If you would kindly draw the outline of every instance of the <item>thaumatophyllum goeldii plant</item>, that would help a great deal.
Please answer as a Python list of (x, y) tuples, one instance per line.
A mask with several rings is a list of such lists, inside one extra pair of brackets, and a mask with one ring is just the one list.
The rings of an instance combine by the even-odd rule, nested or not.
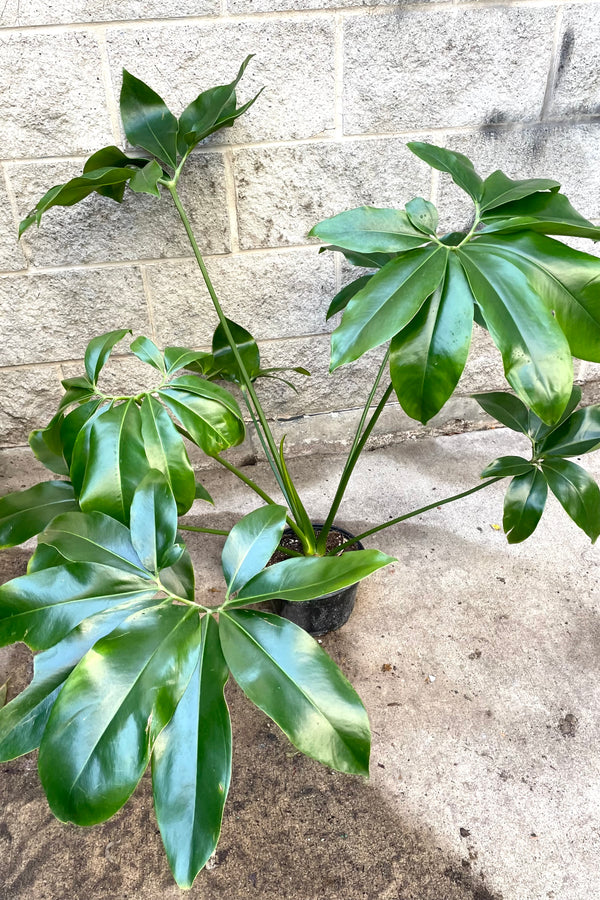
[[(452, 395), (466, 362), (474, 320), (487, 329), (501, 354), (512, 391), (476, 395), (485, 412), (531, 439), (531, 458), (501, 457), (490, 464), (474, 488), (371, 527), (361, 538), (509, 476), (503, 521), (509, 542), (522, 541), (536, 529), (550, 488), (571, 518), (594, 542), (600, 532), (600, 490), (583, 468), (568, 459), (600, 446), (600, 407), (577, 408), (582, 395), (573, 384), (572, 356), (600, 362), (600, 259), (571, 249), (548, 235), (600, 238), (600, 230), (579, 215), (551, 179), (512, 180), (497, 171), (483, 181), (465, 156), (420, 142), (408, 146), (425, 161), (448, 174), (472, 197), (476, 213), (470, 231), (438, 236), (436, 208), (419, 197), (402, 210), (362, 208), (342, 213), (315, 226), (312, 233), (358, 266), (369, 269), (333, 299), (328, 315), (344, 312), (332, 340), (332, 370), (375, 347), (389, 344), (365, 406), (324, 527), (316, 531), (293, 483), (281, 445), (275, 443), (256, 390), (261, 377), (280, 377), (280, 370), (261, 368), (259, 350), (250, 333), (222, 310), (177, 190), (193, 147), (213, 132), (232, 124), (255, 100), (237, 107), (236, 88), (248, 59), (232, 83), (201, 93), (177, 119), (147, 85), (125, 72), (120, 104), (125, 132), (136, 156), (109, 146), (90, 157), (80, 177), (51, 189), (20, 225), (22, 233), (54, 205), (70, 206), (94, 192), (121, 203), (127, 189), (175, 202), (219, 319), (210, 353), (173, 345), (162, 352), (146, 337), (136, 337), (130, 350), (157, 372), (155, 388), (131, 395), (108, 396), (99, 386), (99, 376), (114, 346), (128, 334), (126, 327), (91, 339), (85, 354), (84, 375), (64, 381), (65, 394), (51, 423), (29, 437), (33, 452), (58, 478), (0, 500), (0, 546), (11, 547), (38, 535), (27, 573), (0, 587), (0, 645), (22, 640), (36, 653), (32, 684), (0, 711), (0, 759), (9, 760), (39, 747), (39, 774), (53, 811), (61, 820), (87, 825), (104, 821), (123, 806), (151, 762), (156, 814), (171, 867), (179, 886), (189, 887), (216, 847), (230, 778), (231, 732), (223, 690), (230, 672), (249, 698), (280, 726), (299, 750), (342, 772), (367, 774), (370, 737), (364, 706), (336, 666), (310, 636), (287, 620), (250, 606), (275, 598), (304, 601), (355, 583), (391, 560), (375, 549), (338, 555), (325, 544), (352, 471), (388, 399), (394, 392), (409, 416), (426, 423)], [(255, 492), (265, 503), (230, 529), (223, 550), (224, 596), (213, 608), (195, 599), (193, 566), (181, 533), (193, 528), (180, 520), (196, 498), (211, 501), (190, 466), (185, 441), (193, 442)], [(237, 383), (284, 501), (278, 502), (221, 455), (245, 439), (244, 417), (233, 394), (216, 381)], [(298, 538), (298, 550), (284, 549), (289, 559), (267, 566), (287, 524)]]

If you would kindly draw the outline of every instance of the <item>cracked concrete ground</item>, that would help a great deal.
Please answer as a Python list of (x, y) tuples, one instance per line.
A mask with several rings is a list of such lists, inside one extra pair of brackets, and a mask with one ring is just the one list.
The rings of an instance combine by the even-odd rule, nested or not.
[[(583, 900), (600, 895), (600, 765), (599, 716), (600, 623), (598, 617), (600, 554), (552, 499), (533, 538), (512, 548), (495, 526), (501, 522), (504, 482), (372, 537), (367, 543), (396, 556), (398, 561), (361, 585), (356, 610), (346, 627), (323, 638), (323, 646), (341, 666), (366, 703), (374, 732), (370, 781), (335, 773), (299, 755), (275, 727), (230, 684), (228, 690), (234, 729), (233, 781), (218, 852), (188, 895), (199, 900), (283, 900)], [(0, 897), (4, 900), (156, 900), (181, 896), (170, 876), (153, 813), (148, 778), (117, 817), (91, 830), (62, 825), (49, 814), (32, 755), (0, 766)], [(417, 441), (363, 454), (338, 520), (357, 534), (377, 522), (473, 486), (483, 466), (497, 456), (527, 450), (518, 436), (502, 430)], [(197, 503), (188, 522), (226, 528), (256, 504), (227, 472), (205, 470), (201, 479), (218, 501), (214, 510)], [(293, 460), (301, 492), (316, 521), (323, 516), (342, 463), (340, 457)], [(222, 583), (219, 570), (220, 537), (192, 536), (200, 595), (214, 602)], [(10, 676), (9, 697), (22, 688), (29, 676), (29, 652), (19, 646), (0, 651), (0, 684)], [(7, 469), (6, 490), (18, 489), (32, 481), (31, 466), (17, 463)], [(24, 571), (27, 553), (18, 549), (4, 554), (2, 580)], [(597, 478), (600, 474), (599, 453), (583, 460)], [(267, 475), (258, 465), (247, 470), (254, 479)]]

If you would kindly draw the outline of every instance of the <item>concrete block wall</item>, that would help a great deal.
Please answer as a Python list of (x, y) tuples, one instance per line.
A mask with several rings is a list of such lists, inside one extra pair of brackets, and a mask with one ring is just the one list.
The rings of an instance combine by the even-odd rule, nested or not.
[[(45, 190), (79, 172), (86, 155), (107, 144), (124, 145), (117, 103), (123, 66), (148, 82), (177, 114), (202, 89), (230, 80), (246, 53), (256, 54), (239, 88), (242, 101), (265, 85), (260, 101), (231, 128), (196, 150), (181, 190), (227, 313), (259, 338), (265, 365), (307, 365), (314, 377), (298, 381), (300, 396), (274, 381), (259, 386), (277, 433), (287, 432), (293, 452), (344, 447), (381, 354), (377, 352), (327, 378), (329, 333), (336, 322), (324, 322), (328, 301), (350, 277), (350, 267), (328, 253), (320, 255), (306, 233), (321, 218), (360, 204), (400, 206), (417, 194), (432, 199), (440, 209), (442, 228), (464, 227), (470, 216), (469, 204), (446, 176), (431, 171), (404, 147), (409, 139), (429, 140), (467, 153), (483, 175), (499, 167), (513, 176), (558, 177), (571, 201), (589, 218), (600, 221), (600, 3), (553, 0), (442, 0), (384, 3), (371, 0), (29, 0), (6, 0), (0, 10), (0, 440), (6, 454), (20, 454), (30, 429), (49, 420), (61, 392), (60, 378), (79, 372), (86, 342), (99, 332), (126, 326), (157, 341), (207, 348), (216, 320), (170, 200), (129, 194), (122, 206), (95, 196), (73, 208), (53, 210), (17, 244), (16, 225)], [(504, 387), (499, 356), (480, 331), (458, 392), (432, 425), (442, 432), (477, 426), (483, 419), (469, 392)], [(392, 404), (380, 424), (380, 439), (411, 437), (422, 429)], [(122, 349), (108, 375), (115, 383), (145, 377)], [(599, 367), (579, 363), (575, 372), (592, 397), (598, 394)]]

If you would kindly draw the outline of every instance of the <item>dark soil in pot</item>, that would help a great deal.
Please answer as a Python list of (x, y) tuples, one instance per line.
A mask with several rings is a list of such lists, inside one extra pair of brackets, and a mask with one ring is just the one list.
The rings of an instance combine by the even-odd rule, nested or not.
[[(298, 625), (313, 636), (319, 636), (338, 629), (347, 622), (354, 607), (358, 585), (357, 583), (346, 588), (309, 601), (297, 602), (275, 599), (271, 601), (274, 612)], [(342, 528), (334, 526), (328, 534), (326, 548), (328, 552), (355, 536)], [(299, 540), (291, 529), (286, 529), (280, 542), (281, 546), (301, 552), (302, 548)], [(270, 564), (282, 561), (289, 557), (277, 550), (271, 559)], [(365, 549), (359, 541), (341, 553)], [(314, 523), (315, 531), (319, 533), (319, 523)]]

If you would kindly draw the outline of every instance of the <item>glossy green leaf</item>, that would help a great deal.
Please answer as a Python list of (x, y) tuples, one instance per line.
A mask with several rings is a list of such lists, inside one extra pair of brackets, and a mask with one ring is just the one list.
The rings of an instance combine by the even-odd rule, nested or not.
[(61, 399), (57, 411), (62, 412), (69, 406), (75, 403), (81, 403), (88, 400), (94, 395), (95, 391), (94, 387), (86, 376), (64, 379), (61, 383), (65, 389), (65, 393)]
[(541, 442), (567, 420), (581, 401), (581, 389), (575, 384), (572, 390), (571, 396), (559, 421), (554, 425), (549, 426), (544, 423), (531, 411), (529, 411), (529, 425), (528, 429), (532, 440), (536, 442)]
[(471, 395), (478, 403), (486, 413), (510, 429), (528, 435), (529, 431), (529, 412), (522, 400), (509, 392), (486, 392)]
[(481, 307), (491, 336), (502, 355), (506, 378), (515, 391), (544, 422), (552, 424), (560, 418), (571, 395), (573, 380), (573, 365), (568, 343), (560, 327), (540, 297), (536, 270), (531, 267), (526, 270), (517, 266), (507, 253), (495, 249), (493, 254), (484, 246), (473, 241), (458, 252), (475, 298)]
[(21, 640), (33, 650), (44, 650), (56, 643), (88, 617), (107, 608), (137, 599), (152, 599), (157, 592), (156, 584), (143, 577), (114, 568), (94, 563), (67, 563), (16, 578), (0, 586), (0, 647)]
[(39, 543), (28, 562), (26, 572), (30, 574), (60, 565), (66, 564), (69, 561), (53, 547), (43, 543)]
[(151, 340), (144, 336), (138, 336), (130, 345), (130, 349), (140, 360), (152, 366), (160, 372), (165, 374), (165, 361), (157, 346)]
[(136, 599), (104, 611), (86, 619), (60, 642), (34, 657), (34, 675), (31, 683), (10, 704), (0, 711), (0, 761), (11, 760), (38, 748), (53, 705), (66, 679), (79, 661), (99, 639), (108, 634), (127, 617), (150, 603), (147, 599)]
[(468, 356), (473, 326), (473, 296), (461, 266), (453, 255), (448, 258), (448, 266), (444, 280), (407, 325), (391, 341), (390, 370), (392, 382), (402, 408), (408, 415), (424, 424), (437, 414), (452, 394), (461, 376)]
[(578, 456), (596, 449), (600, 444), (600, 406), (594, 405), (576, 411), (546, 438), (538, 449), (538, 454), (547, 457), (569, 457)]
[(483, 194), (484, 184), (479, 175), (475, 172), (472, 162), (463, 154), (423, 142), (409, 142), (407, 145), (408, 149), (433, 168), (449, 174), (454, 182), (472, 197), (475, 202), (480, 201)]
[(542, 191), (550, 191), (554, 193), (560, 189), (560, 184), (554, 180), (537, 178), (533, 179), (515, 180), (508, 177), (500, 170), (496, 170), (483, 181), (483, 193), (480, 206), (482, 212), (516, 201)]
[(516, 456), (504, 456), (496, 459), (483, 470), (481, 474), (481, 478), (497, 477), (509, 477), (521, 475), (528, 473), (532, 468), (532, 463), (522, 457)]
[(162, 586), (176, 596), (193, 602), (195, 595), (195, 579), (193, 563), (186, 547), (182, 544), (175, 544), (162, 560), (165, 568), (161, 569), (160, 578)]
[[(120, 149), (113, 145), (101, 149), (88, 158), (83, 168), (84, 175), (99, 169), (107, 167), (114, 167), (118, 168), (133, 167), (129, 174), (131, 179), (136, 177), (136, 171), (147, 165), (148, 160), (140, 157), (130, 157), (123, 153)], [(114, 184), (102, 185), (96, 188), (96, 193), (122, 203), (127, 181), (123, 180)]]
[(140, 409), (141, 417), (142, 436), (146, 455), (151, 467), (160, 471), (167, 478), (176, 500), (178, 515), (183, 515), (192, 506), (196, 489), (194, 473), (182, 438), (168, 414), (159, 402), (149, 394), (145, 396)]
[(576, 211), (563, 194), (553, 192), (551, 193), (537, 193), (519, 200), (497, 207), (484, 213), (482, 220), (485, 224), (485, 232), (508, 233), (525, 229), (543, 234), (568, 235), (600, 240), (600, 228), (595, 226)]
[(328, 251), (341, 252), (351, 265), (365, 268), (374, 269), (381, 268), (393, 259), (397, 255), (392, 253), (362, 253), (350, 250), (340, 246), (330, 245), (319, 248), (319, 253)]
[(176, 118), (168, 109), (162, 98), (141, 80), (123, 69), (123, 79), (120, 97), (120, 109), (125, 135), (132, 145), (141, 147), (172, 167), (176, 167), (178, 122)]
[(332, 337), (330, 370), (357, 359), (369, 350), (387, 341), (408, 324), (427, 298), (440, 284), (446, 269), (448, 252), (445, 248), (427, 247), (395, 259), (372, 277), (367, 285), (352, 298), (347, 306), (341, 323), (333, 333)]
[[(81, 431), (91, 429), (92, 420), (106, 408), (100, 398), (95, 397), (68, 412), (60, 426), (60, 439), (62, 444), (64, 456), (71, 469), (71, 475), (73, 483), (78, 491), (82, 485), (73, 473), (73, 458), (77, 441)], [(83, 436), (80, 443), (88, 443)], [(82, 461), (80, 459), (76, 467), (78, 470)]]
[(542, 459), (542, 470), (551, 490), (572, 520), (584, 531), (594, 544), (600, 534), (600, 489), (591, 476), (580, 466), (568, 460), (558, 458)]
[(135, 168), (107, 167), (92, 171), (72, 179), (66, 183), (54, 186), (40, 199), (36, 205), (20, 223), (19, 228), (19, 239), (33, 223), (39, 224), (44, 213), (53, 206), (71, 206), (79, 202), (94, 192), (101, 194), (119, 202), (122, 198), (125, 185), (135, 172)]
[(195, 482), (195, 488), (194, 499), (200, 499), (205, 501), (214, 505), (214, 501), (213, 499), (205, 487), (198, 482)]
[(88, 826), (106, 820), (122, 807), (136, 787), (147, 765), (154, 742), (173, 714), (193, 672), (197, 659), (200, 631), (197, 611), (174, 605), (159, 605), (134, 614), (96, 644), (92, 652), (86, 655), (69, 677), (54, 705), (40, 745), (39, 772), (51, 809), (60, 820)]
[(168, 387), (159, 391), (159, 397), (177, 418), (188, 432), (192, 440), (208, 455), (214, 455), (243, 441), (245, 434), (243, 419), (237, 403), (230, 393), (219, 386), (193, 375), (179, 377), (173, 380)]
[(418, 230), (428, 235), (435, 235), (438, 224), (438, 212), (434, 204), (422, 198), (418, 197), (408, 202), (405, 207), (408, 218), (412, 225)]
[[(213, 367), (218, 378), (238, 383), (242, 382), (241, 372), (221, 323), (215, 329), (212, 341)], [(241, 359), (251, 379), (256, 377), (260, 368), (260, 355), (257, 343), (249, 331), (227, 318), (227, 323)]]
[(427, 239), (422, 232), (414, 227), (405, 211), (390, 209), (381, 209), (367, 206), (363, 206), (339, 214), (324, 220), (312, 228), (309, 235), (334, 244), (338, 247), (362, 253), (382, 252), (389, 253), (416, 248), (423, 244)]
[(497, 248), (510, 251), (513, 262), (524, 264), (531, 270), (532, 265), (538, 272), (538, 289), (540, 297), (552, 312), (567, 338), (573, 355), (582, 359), (600, 362), (600, 258), (574, 250), (561, 242), (540, 234), (522, 232), (518, 234), (502, 235), (479, 235), (476, 243), (487, 246), (493, 253)]
[(114, 346), (128, 334), (132, 334), (130, 329), (118, 329), (120, 330), (111, 331), (92, 339), (88, 344), (85, 352), (84, 361), (86, 372), (91, 384), (96, 385), (98, 377), (110, 354)]
[(220, 832), (223, 813), (231, 776), (231, 726), (224, 691), (229, 672), (221, 650), (217, 624), (211, 615), (202, 618), (199, 658), (189, 683), (169, 723), (156, 739), (152, 759), (152, 778), (156, 816), (171, 869), (180, 888), (190, 888), (197, 874), (204, 866), (216, 848)]
[(514, 477), (510, 484), (505, 496), (504, 507), (503, 526), (510, 544), (522, 542), (531, 535), (537, 526), (545, 506), (547, 495), (547, 483), (541, 472), (536, 468), (527, 473)]
[(369, 767), (370, 731), (366, 712), (358, 696), (336, 665), (307, 633), (293, 623), (273, 615), (255, 611), (242, 610), (220, 614), (219, 630), (224, 656), (235, 679), (249, 699), (271, 717), (300, 751), (339, 771), (367, 775)]
[(265, 567), (279, 544), (286, 522), (286, 508), (278, 505), (268, 505), (252, 512), (241, 519), (230, 531), (222, 552), (222, 565), (227, 587), (227, 596), (237, 591)]
[(50, 481), (40, 483), (28, 489), (9, 494), (0, 499), (0, 548), (14, 547), (42, 531), (51, 520), (61, 513), (79, 509), (71, 483), (64, 481)]
[(336, 557), (300, 557), (287, 559), (268, 567), (255, 576), (242, 587), (235, 600), (230, 603), (229, 607), (246, 605), (274, 598), (278, 598), (290, 601), (307, 601), (337, 591), (361, 580), (377, 570), (391, 563), (394, 559), (376, 550), (358, 550)]
[(152, 468), (141, 481), (135, 491), (132, 502), (130, 519), (131, 541), (136, 552), (146, 569), (156, 574), (162, 566), (164, 558), (175, 542), (177, 534), (177, 506), (170, 485), (161, 472)]
[(64, 416), (60, 411), (53, 418), (46, 428), (32, 431), (29, 435), (28, 441), (32, 451), (37, 459), (47, 468), (56, 474), (63, 475), (69, 475), (69, 469), (64, 457), (60, 434)]
[(89, 437), (89, 447), (84, 477), (79, 495), (79, 502), (83, 511), (99, 510), (127, 525), (129, 521), (129, 512), (135, 489), (150, 467), (145, 451), (141, 428), (140, 410), (132, 399), (121, 404), (112, 406), (105, 410), (92, 421)]
[(40, 535), (39, 542), (54, 548), (66, 561), (75, 562), (96, 563), (118, 569), (148, 579), (151, 569), (143, 563), (135, 549), (129, 529), (119, 521), (101, 512), (92, 511), (87, 513), (77, 512), (69, 512), (55, 518)]
[(331, 302), (326, 315), (326, 320), (345, 309), (349, 301), (361, 290), (367, 285), (373, 275), (363, 275), (351, 282), (335, 295)]
[(158, 186), (159, 179), (163, 177), (163, 171), (160, 165), (153, 159), (143, 169), (139, 169), (133, 176), (129, 182), (129, 186), (132, 191), (136, 193), (146, 193), (156, 197), (160, 197), (160, 192)]
[(182, 156), (200, 141), (221, 128), (233, 125), (234, 121), (254, 103), (259, 94), (240, 108), (236, 110), (236, 88), (246, 68), (253, 56), (251, 53), (244, 61), (240, 67), (235, 79), (228, 84), (217, 86), (203, 92), (186, 107), (179, 119), (179, 127), (178, 150)]
[(180, 347), (172, 346), (165, 348), (164, 353), (165, 362), (168, 374), (172, 374), (178, 370), (184, 368), (194, 361), (210, 358), (212, 355), (204, 351), (195, 351)]

